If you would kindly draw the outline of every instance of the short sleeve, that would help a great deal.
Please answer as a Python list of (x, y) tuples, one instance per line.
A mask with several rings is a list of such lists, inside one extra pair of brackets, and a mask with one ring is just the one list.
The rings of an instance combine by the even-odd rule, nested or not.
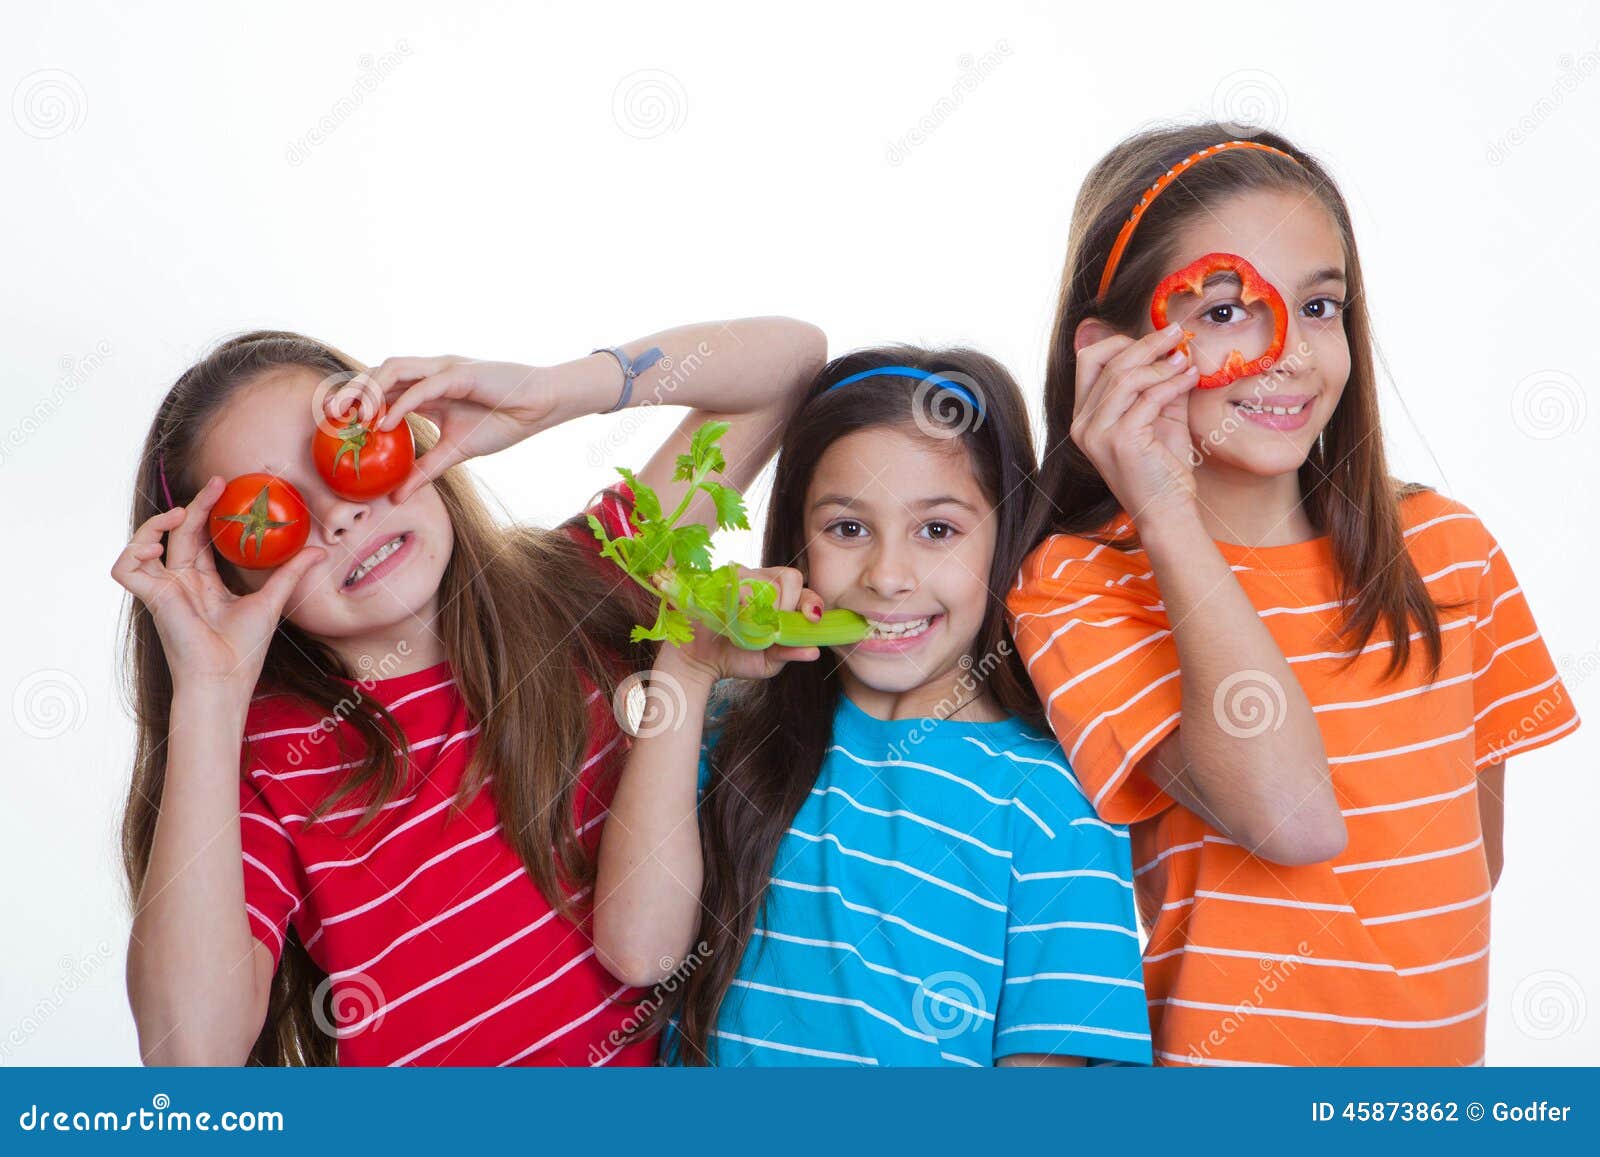
[(1570, 695), (1557, 672), (1511, 564), (1497, 542), (1485, 531), (1488, 545), (1477, 600), (1473, 642), (1473, 680), (1475, 764), (1480, 768), (1542, 745), (1574, 730), (1580, 722)]
[[(1035, 776), (1027, 791), (1030, 810), (1044, 820), (1043, 826), (1019, 818), (1013, 850), (1003, 984), (996, 1016), (995, 1056), (1028, 1053), (1082, 1056), (1094, 1060), (1150, 1064), (1151, 1040), (1133, 887), (1130, 842), (1127, 829), (1096, 818), (1087, 801), (1068, 781), (1039, 783)], [(1076, 799), (1064, 803), (1059, 797), (1068, 792)]]
[(1115, 823), (1130, 823), (1156, 816), (1175, 802), (1136, 768), (1136, 763), (1179, 724), (1181, 712), (1178, 652), (1143, 554), (1129, 554), (1078, 536), (1056, 535), (1030, 554), (1007, 601), (1014, 638), (1053, 729), (1099, 816)]
[(611, 538), (632, 537), (634, 532), (630, 519), (633, 497), (631, 488), (626, 483), (619, 483), (601, 491), (579, 515), (563, 523), (561, 527), (577, 542), (590, 548), (599, 560), (600, 544), (587, 520), (591, 515), (598, 520)]
[(282, 956), (288, 923), (300, 908), (304, 890), (298, 859), (292, 837), (281, 823), (264, 797), (248, 777), (241, 777), (240, 829), (246, 912), (253, 935), (273, 952), (274, 966)]

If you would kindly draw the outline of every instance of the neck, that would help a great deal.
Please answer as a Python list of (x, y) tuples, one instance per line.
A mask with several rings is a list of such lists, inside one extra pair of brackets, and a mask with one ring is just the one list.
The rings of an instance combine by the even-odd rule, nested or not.
[(1257, 475), (1211, 460), (1196, 470), (1197, 501), (1202, 522), (1213, 539), (1245, 546), (1264, 547), (1294, 544), (1316, 537), (1316, 531), (1303, 506), (1297, 470), (1274, 476)]
[(411, 618), (379, 631), (328, 641), (358, 680), (366, 678), (389, 678), (413, 673), (441, 663), (448, 657), (438, 628), (439, 619), (436, 596), (428, 607)]
[(899, 692), (876, 689), (862, 682), (846, 665), (840, 671), (844, 691), (859, 708), (878, 719), (891, 720), (928, 718), (964, 722), (1000, 722), (1008, 715), (985, 687), (978, 685), (968, 670), (938, 677), (914, 688)]

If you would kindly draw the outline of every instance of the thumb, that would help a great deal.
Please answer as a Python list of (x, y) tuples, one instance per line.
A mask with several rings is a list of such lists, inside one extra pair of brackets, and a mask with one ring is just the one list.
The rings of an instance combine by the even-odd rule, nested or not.
[(303, 548), (292, 558), (277, 568), (257, 594), (280, 615), (290, 596), (309, 569), (327, 557), (327, 551), (322, 547), (308, 546)]

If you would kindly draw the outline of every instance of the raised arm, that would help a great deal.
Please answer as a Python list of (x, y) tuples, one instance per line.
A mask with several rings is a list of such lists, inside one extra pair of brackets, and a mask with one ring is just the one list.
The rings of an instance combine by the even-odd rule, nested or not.
[[(1285, 865), (1321, 862), (1341, 853), (1347, 833), (1333, 790), (1321, 733), (1310, 704), (1277, 643), (1263, 623), (1196, 514), (1162, 512), (1142, 521), (1139, 536), (1150, 560), (1179, 655), (1182, 710), (1179, 726), (1146, 755), (1138, 766), (1155, 785), (1257, 856)], [(1219, 685), (1243, 671), (1282, 690), (1283, 724), (1260, 732), (1225, 726), (1229, 716), (1215, 704)]]
[[(1341, 853), (1348, 837), (1333, 789), (1321, 733), (1308, 700), (1282, 652), (1211, 539), (1199, 512), (1187, 417), (1187, 395), (1199, 378), (1188, 358), (1173, 352), (1182, 326), (1172, 326), (1137, 339), (1118, 334), (1090, 343), (1091, 330), (1080, 332), (1072, 436), (1134, 522), (1142, 547), (1147, 552), (1179, 655), (1182, 706), (1179, 726), (1141, 760), (1139, 767), (1154, 784), (1254, 854), (1285, 865), (1319, 862)], [(1281, 688), (1285, 709), (1282, 724), (1260, 734), (1227, 728), (1214, 700), (1223, 681), (1246, 671)]]
[[(677, 456), (688, 451), (691, 433), (710, 418), (731, 424), (721, 444), (728, 464), (724, 480), (738, 488), (749, 484), (772, 454), (784, 422), (806, 385), (826, 361), (826, 338), (814, 325), (786, 318), (768, 317), (684, 326), (629, 341), (619, 347), (630, 361), (644, 363), (647, 351), (659, 347), (662, 357), (639, 371), (623, 409), (655, 405), (688, 406), (692, 411), (638, 473), (670, 509), (682, 497), (683, 484), (673, 479)], [(379, 397), (388, 409), (378, 427), (390, 430), (413, 409), (439, 426), (440, 437), (392, 496), (396, 504), (458, 462), (498, 451), (569, 420), (612, 410), (621, 398), (624, 376), (617, 359), (605, 351), (549, 367), (472, 360), (455, 356), (389, 358), (372, 371), (368, 380), (357, 379), (340, 388), (330, 402), (334, 413), (355, 402), (364, 421), (375, 416)], [(698, 494), (688, 516), (704, 522), (709, 500)]]
[[(689, 450), (690, 437), (706, 420), (728, 421), (730, 428), (720, 443), (728, 463), (723, 480), (740, 490), (749, 486), (776, 449), (782, 428), (806, 386), (827, 361), (827, 344), (823, 332), (811, 324), (783, 317), (763, 317), (678, 327), (628, 343), (623, 349), (632, 358), (653, 347), (662, 349), (662, 360), (638, 376), (630, 406), (664, 404), (689, 406), (692, 411), (639, 472), (640, 480), (655, 490), (668, 510), (682, 498), (684, 483), (673, 480), (676, 458)], [(598, 394), (608, 406), (615, 401), (622, 374), (615, 360), (603, 353), (583, 361), (598, 377)], [(709, 500), (702, 493), (691, 503), (687, 518), (709, 521)]]

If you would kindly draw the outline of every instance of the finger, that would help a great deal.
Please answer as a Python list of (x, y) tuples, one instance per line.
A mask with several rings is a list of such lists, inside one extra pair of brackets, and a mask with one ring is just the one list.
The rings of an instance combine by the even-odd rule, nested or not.
[(1075, 421), (1078, 431), (1077, 437), (1093, 438), (1103, 433), (1122, 418), (1146, 390), (1186, 376), (1198, 376), (1193, 365), (1176, 365), (1164, 359), (1155, 365), (1138, 367), (1121, 374), (1108, 386), (1095, 407)]
[(159, 588), (161, 577), (161, 568), (158, 561), (152, 568), (151, 561), (159, 558), (164, 548), (158, 543), (131, 543), (119, 554), (110, 571), (111, 577), (121, 586), (149, 606)]
[(1097, 393), (1104, 381), (1104, 367), (1109, 360), (1133, 343), (1133, 339), (1121, 334), (1114, 334), (1086, 347), (1077, 354), (1075, 363), (1074, 416), (1091, 408)]
[(1175, 348), (1182, 341), (1183, 327), (1182, 322), (1173, 322), (1165, 327), (1145, 335), (1112, 356), (1106, 364), (1106, 369), (1131, 368), (1152, 363)]
[(378, 423), (377, 428), (384, 431), (391, 430), (408, 414), (422, 406), (443, 396), (458, 396), (470, 378), (470, 371), (460, 366), (450, 366), (409, 386), (390, 404), (386, 413)]
[(763, 576), (777, 588), (775, 604), (778, 610), (794, 610), (803, 589), (803, 577), (797, 569), (786, 567), (774, 567), (763, 570)]
[(327, 397), (324, 409), (329, 418), (336, 422), (345, 423), (353, 419), (364, 424), (369, 422), (378, 409), (378, 401), (382, 396), (374, 384), (363, 382), (358, 378), (346, 383)]
[(1153, 424), (1163, 408), (1174, 400), (1194, 389), (1198, 381), (1198, 373), (1192, 368), (1174, 379), (1151, 387), (1140, 394), (1137, 400), (1127, 411), (1118, 425), (1131, 429), (1138, 429)]
[(280, 616), (289, 598), (307, 572), (328, 555), (323, 547), (306, 546), (277, 568), (254, 596), (263, 599)]
[(824, 607), (824, 602), (820, 595), (806, 587), (801, 593), (796, 608), (814, 621), (820, 620)]
[(1124, 338), (1124, 344), (1108, 353), (1100, 365), (1100, 369), (1088, 391), (1093, 396), (1086, 400), (1085, 410), (1092, 412), (1101, 397), (1120, 376), (1134, 369), (1155, 363), (1158, 358), (1172, 351), (1183, 339), (1183, 326), (1179, 323), (1173, 323), (1136, 340)]
[(209, 514), (223, 490), (223, 481), (219, 475), (213, 475), (191, 501), (180, 525), (169, 534), (167, 548), (167, 565), (171, 570), (192, 566), (204, 571), (215, 571), (209, 548)]
[(377, 385), (383, 397), (388, 398), (402, 386), (438, 374), (457, 359), (451, 356), (429, 357), (390, 357), (369, 373), (370, 377)]
[(820, 657), (821, 651), (817, 646), (807, 646), (803, 647), (775, 645), (767, 649), (766, 654), (769, 659), (780, 664), (792, 661), (797, 661), (801, 662), (814, 661)]
[(162, 537), (170, 530), (180, 525), (186, 514), (186, 507), (176, 506), (152, 516), (139, 526), (130, 540), (130, 544), (160, 544)]

